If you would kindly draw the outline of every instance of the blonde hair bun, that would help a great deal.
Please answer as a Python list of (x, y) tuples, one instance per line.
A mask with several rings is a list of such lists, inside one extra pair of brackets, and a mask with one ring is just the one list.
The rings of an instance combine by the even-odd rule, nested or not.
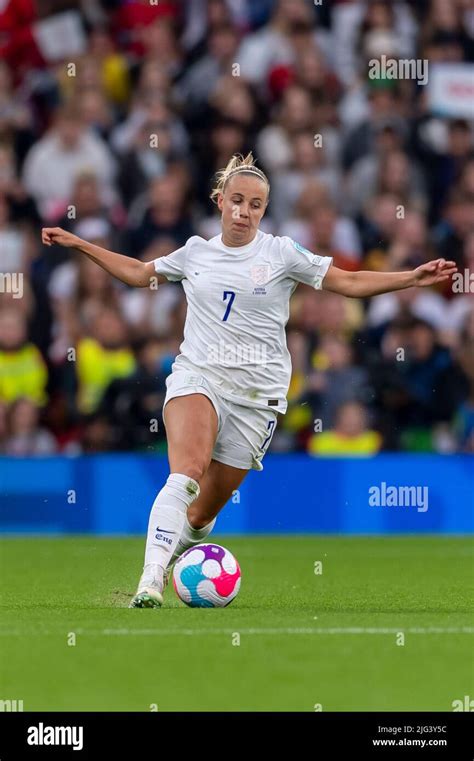
[(255, 160), (251, 151), (245, 157), (239, 153), (232, 156), (225, 168), (216, 173), (216, 181), (210, 195), (211, 200), (217, 202), (218, 195), (224, 193), (225, 187), (229, 179), (233, 176), (239, 173), (251, 174), (259, 178), (267, 185), (268, 192), (269, 194), (270, 186), (268, 179), (262, 170), (255, 165)]

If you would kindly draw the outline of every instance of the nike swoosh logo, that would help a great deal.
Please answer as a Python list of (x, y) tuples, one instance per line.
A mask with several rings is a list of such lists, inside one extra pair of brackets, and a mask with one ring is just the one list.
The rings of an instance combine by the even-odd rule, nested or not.
[(177, 532), (171, 531), (169, 531), (163, 530), (158, 527), (157, 526), (156, 531), (165, 534), (173, 534)]

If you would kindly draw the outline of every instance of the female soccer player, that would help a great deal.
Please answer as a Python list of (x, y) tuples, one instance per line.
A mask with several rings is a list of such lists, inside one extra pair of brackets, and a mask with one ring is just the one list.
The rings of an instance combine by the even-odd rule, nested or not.
[(289, 314), (289, 299), (299, 282), (352, 297), (366, 297), (414, 286), (428, 286), (447, 280), (456, 270), (454, 263), (440, 258), (422, 265), (412, 271), (391, 273), (366, 271), (348, 272), (334, 267), (331, 258), (315, 255), (289, 238), (262, 233), (258, 228), (269, 200), (269, 182), (249, 153), (245, 158), (236, 154), (219, 174), (212, 195), (221, 213), (222, 233), (207, 241), (195, 235), (184, 246), (167, 256), (146, 263), (93, 245), (59, 228), (43, 228), (42, 238), (45, 245), (57, 244), (77, 249), (124, 283), (142, 288), (169, 280), (182, 282), (188, 306), (181, 350), (166, 381), (167, 391), (162, 413), (167, 435), (170, 475), (155, 500), (150, 512), (143, 573), (129, 607), (160, 607), (172, 564), (186, 549), (205, 540), (215, 524), (216, 516), (251, 469), (262, 470), (262, 460), (274, 433), (278, 413), (285, 413), (291, 369), (290, 356), (286, 346), (285, 329)]

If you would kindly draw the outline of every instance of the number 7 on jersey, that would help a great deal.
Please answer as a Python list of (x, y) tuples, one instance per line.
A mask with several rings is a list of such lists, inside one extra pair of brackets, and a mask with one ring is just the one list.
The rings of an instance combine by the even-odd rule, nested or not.
[(223, 298), (224, 302), (230, 296), (223, 319), (223, 321), (227, 321), (229, 315), (232, 307), (233, 302), (235, 298), (235, 292), (231, 291), (224, 291), (223, 294)]

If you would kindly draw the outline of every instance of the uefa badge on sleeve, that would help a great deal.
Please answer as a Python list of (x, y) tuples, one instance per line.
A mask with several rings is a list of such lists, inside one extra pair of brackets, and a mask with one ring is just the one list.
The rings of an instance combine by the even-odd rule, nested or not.
[(292, 242), (295, 248), (302, 253), (309, 255), (311, 258), (312, 263), (318, 266), (322, 263), (322, 257), (312, 252), (308, 249), (301, 245), (296, 241), (292, 240)]

